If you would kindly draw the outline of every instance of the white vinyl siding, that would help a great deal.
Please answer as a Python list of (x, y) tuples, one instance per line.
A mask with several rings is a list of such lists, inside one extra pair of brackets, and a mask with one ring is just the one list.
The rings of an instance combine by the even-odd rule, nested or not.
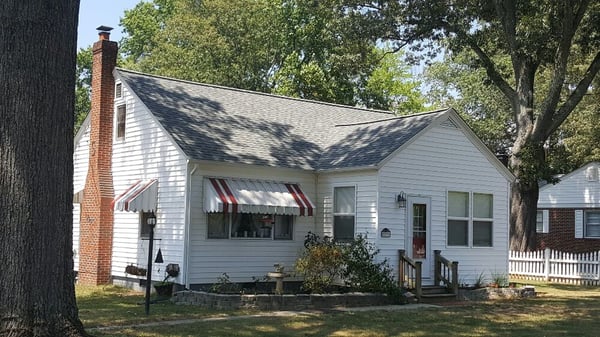
[(287, 235), (282, 228), (280, 234), (274, 227), (273, 239), (257, 238), (227, 238), (229, 234), (223, 232), (225, 227), (221, 229), (211, 226), (217, 232), (221, 231), (222, 239), (209, 239), (208, 215), (204, 210), (204, 178), (209, 177), (234, 177), (238, 178), (298, 183), (307, 197), (315, 203), (316, 212), (320, 212), (315, 191), (315, 175), (309, 172), (294, 170), (242, 165), (230, 165), (202, 163), (195, 166), (194, 174), (191, 179), (191, 210), (189, 249), (189, 284), (210, 284), (215, 282), (225, 271), (233, 282), (252, 282), (253, 278), (262, 278), (269, 272), (273, 270), (273, 265), (278, 263), (284, 266), (286, 270), (292, 270), (296, 260), (303, 247), (304, 240), (309, 231), (316, 232), (315, 222), (317, 216), (293, 216), (291, 239), (282, 239)]
[[(155, 120), (144, 105), (131, 95), (127, 87), (122, 85), (122, 98), (115, 102), (115, 108), (119, 105), (125, 105), (127, 110), (125, 122), (127, 126), (127, 138), (117, 141), (117, 133), (114, 134), (112, 163), (113, 182), (115, 195), (119, 195), (140, 179), (158, 179), (158, 187), (155, 235), (156, 240), (151, 256), (155, 256), (160, 248), (165, 263), (153, 265), (153, 280), (163, 280), (165, 266), (170, 263), (178, 264), (183, 271), (174, 281), (182, 284), (187, 271), (183, 268), (185, 221), (185, 194), (187, 163), (185, 157)], [(141, 266), (146, 265), (148, 256), (148, 240), (141, 239), (141, 218), (139, 212), (128, 212), (114, 211), (114, 221), (112, 259), (112, 275), (120, 277), (131, 276), (124, 273), (125, 267), (130, 264)]]
[[(380, 258), (388, 258), (392, 267), (397, 268), (398, 249), (407, 249), (406, 209), (399, 208), (396, 202), (396, 195), (403, 190), (408, 196), (425, 196), (431, 199), (431, 208), (430, 250), (441, 250), (443, 256), (454, 261), (459, 261), (459, 275), (464, 282), (471, 283), (482, 272), (489, 275), (490, 271), (508, 272), (508, 207), (509, 181), (463, 133), (460, 128), (452, 128), (440, 126), (429, 129), (386, 163), (380, 170), (378, 185), (379, 215), (379, 229), (388, 228), (392, 231), (391, 239), (379, 239)], [(492, 229), (493, 247), (447, 246), (447, 195), (448, 191), (470, 191), (493, 195), (493, 225)], [(434, 270), (432, 261), (429, 270)]]
[(350, 241), (354, 238), (355, 228), (355, 207), (356, 200), (355, 187), (353, 186), (347, 186), (343, 187), (334, 187), (333, 223), (334, 239), (338, 241)]
[(547, 184), (541, 187), (539, 193), (538, 208), (544, 209), (559, 208), (572, 208), (577, 209), (596, 208), (600, 208), (600, 181), (594, 179), (590, 180), (589, 177), (595, 173), (589, 173), (600, 169), (600, 162), (592, 162), (568, 174), (559, 178), (559, 182), (555, 184)]
[(318, 176), (319, 190), (318, 198), (319, 202), (317, 206), (317, 224), (323, 224), (322, 231), (316, 233), (322, 236), (334, 237), (334, 189), (337, 187), (346, 187), (353, 186), (355, 193), (355, 203), (354, 236), (362, 235), (375, 245), (377, 242), (377, 213), (378, 209), (377, 200), (377, 175), (375, 170), (367, 170), (358, 172), (328, 173), (323, 173)]
[[(81, 129), (76, 140), (73, 157), (74, 172), (73, 179), (73, 194), (77, 193), (84, 189), (88, 170), (90, 133), (89, 120), (89, 116), (81, 126)], [(73, 241), (74, 263), (74, 270), (78, 272), (79, 262), (79, 247), (80, 215), (80, 204), (73, 204)]]

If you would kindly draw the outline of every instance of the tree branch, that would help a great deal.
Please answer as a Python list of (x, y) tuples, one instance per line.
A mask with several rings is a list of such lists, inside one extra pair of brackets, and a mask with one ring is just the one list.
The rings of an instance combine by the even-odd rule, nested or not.
[(514, 0), (500, 0), (494, 2), (496, 12), (501, 21), (504, 32), (511, 54), (515, 53), (518, 49), (516, 37), (517, 36), (516, 31), (516, 5)]
[(496, 69), (495, 65), (489, 57), (479, 46), (476, 42), (469, 38), (470, 37), (465, 36), (466, 41), (469, 46), (477, 55), (482, 62), (487, 74), (494, 83), (503, 93), (511, 102), (515, 99), (516, 92), (515, 91)]
[(585, 74), (578, 84), (574, 91), (571, 94), (563, 105), (559, 109), (554, 116), (549, 128), (546, 131), (546, 136), (548, 136), (554, 132), (560, 126), (581, 100), (586, 93), (592, 81), (600, 69), (600, 52), (598, 52), (588, 68)]
[(556, 50), (553, 77), (547, 93), (544, 100), (540, 106), (539, 115), (534, 128), (534, 135), (543, 136), (548, 129), (553, 120), (552, 116), (560, 100), (560, 95), (566, 75), (567, 66), (573, 38), (578, 27), (583, 17), (590, 0), (583, 2), (574, 15), (572, 9), (572, 4), (568, 3), (562, 3), (562, 22), (561, 39)]

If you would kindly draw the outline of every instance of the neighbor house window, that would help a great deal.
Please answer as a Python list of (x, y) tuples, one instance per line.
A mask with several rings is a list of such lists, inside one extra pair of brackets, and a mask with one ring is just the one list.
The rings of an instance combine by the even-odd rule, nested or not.
[(236, 213), (232, 214), (228, 213), (208, 213), (207, 217), (208, 229), (208, 238), (212, 239), (233, 238), (248, 238), (263, 239), (286, 240), (291, 240), (293, 231), (293, 215), (287, 215), (260, 214), (242, 213)]
[(448, 215), (447, 242), (448, 246), (454, 246), (491, 247), (493, 244), (493, 194), (448, 191)]
[(117, 139), (123, 139), (125, 135), (126, 110), (126, 105), (122, 105), (117, 107)]
[(355, 227), (355, 187), (335, 187), (334, 190), (333, 224), (334, 239), (338, 241), (349, 241), (354, 239)]
[(150, 212), (140, 212), (140, 227), (139, 225), (140, 231), (140, 238), (144, 239), (148, 239), (150, 235), (150, 227), (147, 220), (148, 218), (152, 213)]
[(539, 233), (548, 233), (549, 231), (549, 210), (538, 210), (536, 213), (536, 232)]
[(592, 238), (600, 238), (600, 210), (596, 210), (592, 211), (584, 211), (584, 219), (585, 237)]

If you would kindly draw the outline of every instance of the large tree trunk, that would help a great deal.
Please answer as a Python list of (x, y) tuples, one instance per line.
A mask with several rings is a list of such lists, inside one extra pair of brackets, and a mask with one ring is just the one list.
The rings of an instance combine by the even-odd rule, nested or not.
[(74, 91), (77, 23), (79, 0), (2, 0), (0, 5), (0, 249), (3, 264), (0, 280), (0, 336), (86, 336), (79, 318), (75, 300), (72, 243), (72, 172)]
[(531, 135), (528, 135), (523, 138), (517, 138), (513, 147), (513, 154), (510, 160), (510, 165), (516, 178), (511, 187), (510, 231), (510, 249), (517, 251), (530, 251), (536, 249), (536, 225), (537, 205), (539, 194), (539, 180), (545, 169), (545, 154), (543, 146), (543, 141), (536, 141), (531, 139)]

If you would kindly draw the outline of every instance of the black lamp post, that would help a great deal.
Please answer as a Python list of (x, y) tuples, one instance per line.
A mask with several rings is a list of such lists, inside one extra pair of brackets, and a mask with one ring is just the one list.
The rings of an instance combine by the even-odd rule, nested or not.
[(150, 303), (150, 295), (152, 283), (152, 264), (153, 248), (154, 234), (154, 230), (156, 223), (156, 217), (153, 210), (150, 215), (148, 215), (146, 220), (150, 230), (149, 235), (149, 245), (148, 256), (147, 275), (146, 285), (145, 302), (145, 311), (146, 315), (149, 315)]

